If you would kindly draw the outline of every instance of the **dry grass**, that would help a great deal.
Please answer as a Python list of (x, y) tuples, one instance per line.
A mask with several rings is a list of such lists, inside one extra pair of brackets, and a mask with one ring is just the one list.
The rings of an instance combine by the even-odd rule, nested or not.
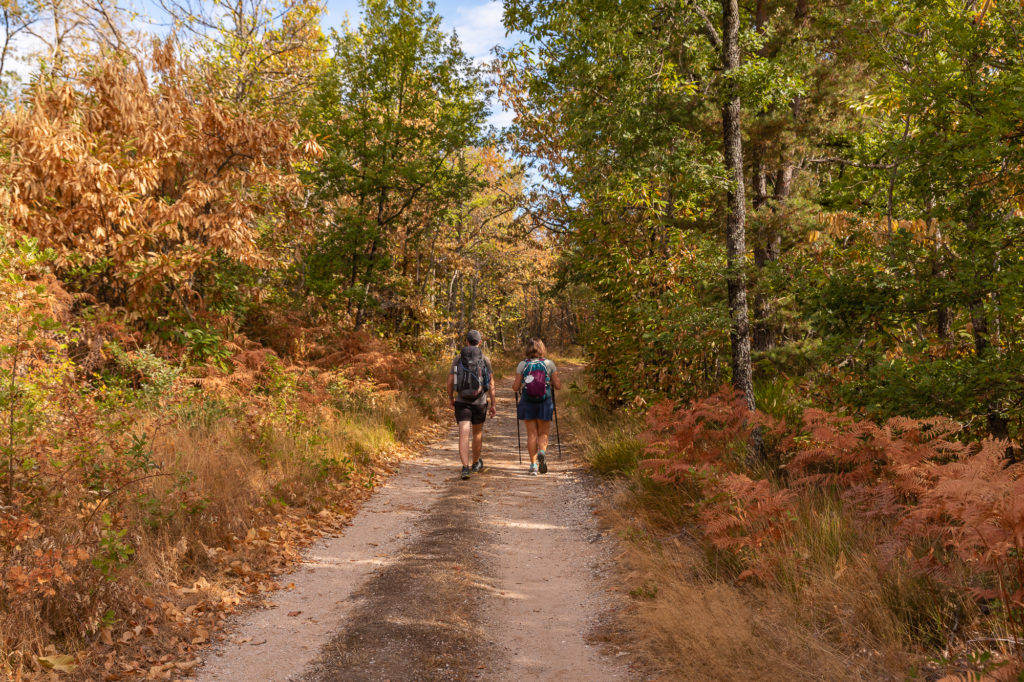
[[(634, 538), (623, 543), (621, 559), (634, 601), (623, 617), (640, 659), (662, 679), (697, 680), (816, 680), (885, 679), (878, 669), (869, 670), (829, 644), (827, 638), (795, 616), (793, 605), (770, 591), (737, 586), (716, 576), (695, 544), (675, 538), (659, 542)], [(620, 509), (605, 516), (615, 528), (636, 528), (636, 517), (626, 517)]]
[[(714, 551), (703, 540), (691, 505), (701, 501), (689, 491), (655, 483), (635, 466), (643, 454), (643, 444), (635, 437), (643, 425), (629, 417), (609, 413), (580, 385), (565, 398), (565, 421), (593, 470), (609, 478), (603, 519), (620, 537), (623, 588), (633, 597), (618, 626), (624, 630), (639, 663), (660, 680), (875, 680), (904, 678), (911, 664), (923, 657), (907, 651), (908, 642), (920, 640), (893, 606), (916, 598), (919, 609), (937, 592), (907, 571), (884, 571), (877, 560), (863, 549), (870, 545), (839, 504), (824, 497), (806, 501), (780, 558), (779, 582), (769, 585), (736, 581), (741, 568), (729, 555)], [(889, 588), (893, 581), (904, 581), (896, 590)]]
[[(876, 552), (887, 529), (855, 517), (832, 495), (815, 494), (802, 497), (794, 524), (779, 551), (778, 587), (787, 592), (819, 629), (846, 651), (855, 651), (867, 644), (905, 659), (904, 663), (922, 661), (921, 650), (942, 651), (949, 643), (951, 623), (971, 621), (978, 610), (969, 599), (918, 571), (912, 570), (901, 557), (882, 557)], [(908, 656), (899, 650), (918, 650), (919, 656)]]
[[(0, 610), (0, 642), (8, 653), (0, 661), (0, 679), (47, 677), (39, 658), (59, 654), (71, 656), (77, 669), (64, 678), (87, 680), (187, 672), (196, 660), (195, 650), (214, 637), (217, 627), (234, 609), (276, 587), (275, 574), (298, 558), (300, 550), (321, 532), (338, 529), (418, 434), (425, 434), (432, 427), (433, 387), (411, 386), (409, 394), (351, 384), (311, 399), (300, 375), (292, 382), (283, 372), (242, 394), (174, 389), (158, 406), (122, 407), (131, 418), (119, 417), (130, 431), (112, 437), (121, 449), (96, 450), (95, 467), (104, 472), (135, 434), (148, 436), (140, 451), (150, 463), (94, 506), (86, 482), (76, 480), (67, 497), (46, 500), (49, 525), (33, 542), (43, 547), (70, 542), (91, 548), (89, 560), (78, 564), (75, 581), (50, 596), (40, 593), (24, 603), (33, 608)], [(81, 509), (93, 508), (92, 515), (83, 521)]]
[(735, 570), (722, 556), (709, 552), (685, 530), (669, 535), (663, 505), (651, 505), (652, 490), (641, 496), (629, 481), (610, 483), (616, 491), (601, 516), (622, 537), (620, 561), (625, 588), (632, 597), (631, 606), (622, 617), (638, 659), (660, 679), (752, 680), (873, 680), (902, 678), (900, 653), (871, 633), (846, 628), (857, 618), (842, 618), (833, 610), (839, 604), (824, 597), (844, 595), (861, 607), (879, 594), (870, 584), (853, 585), (851, 570), (843, 584), (809, 584), (798, 595), (781, 588), (734, 582)]

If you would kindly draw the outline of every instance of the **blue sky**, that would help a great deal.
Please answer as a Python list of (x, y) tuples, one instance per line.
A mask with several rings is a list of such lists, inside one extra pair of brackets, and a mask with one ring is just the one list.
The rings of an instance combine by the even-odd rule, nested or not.
[[(511, 43), (511, 39), (505, 37), (505, 32), (501, 22), (502, 10), (502, 3), (497, 1), (474, 0), (439, 0), (436, 4), (436, 10), (443, 18), (445, 26), (448, 30), (456, 30), (465, 49), (470, 56), (477, 59), (487, 58), (493, 46), (499, 44), (507, 45)], [(326, 6), (328, 14), (323, 23), (326, 29), (340, 26), (346, 13), (353, 19), (353, 23), (357, 23), (359, 16), (359, 0), (327, 0)]]
[[(476, 60), (489, 58), (491, 48), (498, 44), (509, 45), (513, 40), (506, 37), (502, 21), (502, 3), (498, 0), (436, 0), (436, 11), (442, 17), (447, 30), (456, 30), (467, 53)], [(322, 22), (325, 29), (340, 27), (347, 13), (356, 24), (360, 17), (359, 0), (326, 0), (327, 15)], [(157, 0), (128, 0), (126, 5), (138, 9), (145, 14), (159, 17), (161, 14)]]
[[(456, 31), (467, 54), (478, 62), (492, 58), (491, 50), (496, 45), (511, 45), (517, 36), (506, 37), (502, 21), (502, 3), (497, 0), (437, 0), (435, 9), (442, 18), (446, 31)], [(360, 18), (359, 0), (326, 0), (327, 14), (323, 21), (324, 29), (341, 27), (347, 12), (353, 24), (357, 24)], [(156, 0), (127, 0), (126, 4), (159, 21), (161, 14)], [(501, 127), (511, 122), (511, 113), (500, 110), (494, 102), (490, 124)], [(27, 52), (35, 48), (35, 40), (27, 36), (18, 41), (17, 50)], [(32, 67), (31, 61), (8, 66), (19, 73), (26, 79)]]
[[(436, 11), (442, 17), (446, 31), (455, 30), (468, 56), (478, 61), (492, 58), (491, 50), (496, 45), (508, 46), (514, 42), (516, 36), (506, 37), (502, 21), (502, 3), (498, 1), (478, 0), (437, 0)], [(326, 0), (327, 14), (323, 22), (324, 28), (336, 28), (341, 26), (347, 13), (354, 25), (359, 21), (359, 0)], [(492, 112), (489, 123), (500, 128), (511, 123), (512, 113), (500, 109), (496, 102), (492, 102)]]

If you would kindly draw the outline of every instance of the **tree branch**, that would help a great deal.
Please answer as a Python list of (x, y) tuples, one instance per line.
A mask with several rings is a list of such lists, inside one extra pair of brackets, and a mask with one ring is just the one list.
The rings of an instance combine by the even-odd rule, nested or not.
[(895, 162), (886, 164), (878, 163), (868, 163), (833, 157), (825, 157), (827, 158), (806, 159), (803, 164), (814, 164), (818, 165), (829, 164), (836, 164), (844, 166), (849, 166), (863, 168), (873, 169), (890, 170), (897, 165)]
[(716, 49), (721, 49), (722, 43), (721, 38), (713, 23), (708, 16), (704, 9), (694, 2), (693, 8), (703, 21), (705, 30), (710, 41)]

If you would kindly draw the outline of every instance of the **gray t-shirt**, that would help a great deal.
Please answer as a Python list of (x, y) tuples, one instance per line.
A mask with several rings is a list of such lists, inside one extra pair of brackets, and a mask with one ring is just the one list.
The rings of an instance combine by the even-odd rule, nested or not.
[[(548, 376), (553, 376), (558, 370), (553, 362), (546, 357), (544, 359), (544, 367), (548, 368)], [(520, 360), (515, 369), (515, 373), (521, 377), (522, 375), (522, 371), (526, 369), (526, 360)], [(530, 360), (537, 359), (531, 357)]]
[[(461, 400), (456, 396), (455, 402), (461, 404), (486, 405), (487, 401), (488, 391), (483, 391), (474, 401), (468, 402)], [(457, 366), (461, 358), (461, 354), (457, 354), (453, 359), (450, 370), (450, 374), (454, 375), (456, 374)], [(488, 372), (492, 376), (491, 381), (493, 385), (493, 370), (489, 359), (484, 355), (483, 359)]]

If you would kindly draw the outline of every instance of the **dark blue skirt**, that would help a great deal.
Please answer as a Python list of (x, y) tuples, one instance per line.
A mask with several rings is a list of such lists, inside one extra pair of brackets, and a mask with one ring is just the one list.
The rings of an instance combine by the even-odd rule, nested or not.
[(553, 419), (554, 405), (553, 400), (549, 397), (544, 402), (538, 403), (532, 402), (521, 397), (519, 401), (517, 416), (518, 420), (537, 420), (550, 421)]

